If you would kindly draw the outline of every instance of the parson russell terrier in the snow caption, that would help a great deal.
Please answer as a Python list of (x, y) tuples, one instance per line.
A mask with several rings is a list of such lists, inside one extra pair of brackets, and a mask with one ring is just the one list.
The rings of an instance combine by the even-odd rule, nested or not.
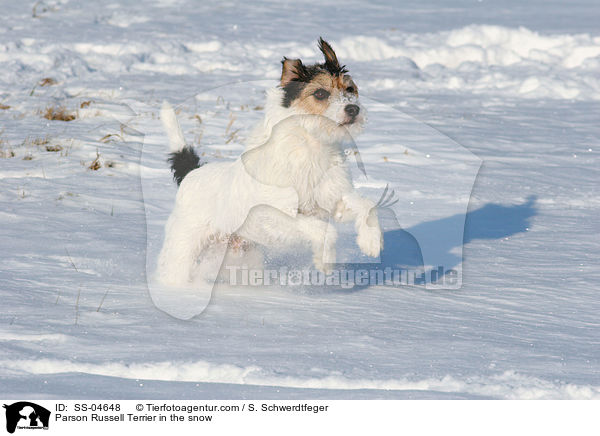
[(203, 164), (194, 150), (186, 144), (173, 109), (165, 101), (160, 115), (169, 136), (171, 169), (179, 187), (174, 208), (166, 224), (165, 237), (158, 261), (156, 278), (165, 285), (184, 286), (192, 281), (197, 260), (212, 244), (228, 244), (230, 249), (242, 251), (254, 243), (270, 246), (292, 246), (302, 244), (310, 246), (315, 268), (327, 273), (336, 259), (335, 245), (337, 233), (329, 221), (330, 217), (339, 222), (354, 220), (357, 235), (356, 242), (365, 255), (377, 257), (384, 246), (377, 214), (377, 205), (357, 193), (353, 187), (343, 147), (362, 131), (366, 113), (358, 101), (358, 88), (328, 43), (321, 38), (318, 43), (326, 62), (305, 66), (300, 59), (283, 59), (280, 85), (267, 92), (264, 118), (254, 129), (247, 140), (246, 151), (233, 162)]

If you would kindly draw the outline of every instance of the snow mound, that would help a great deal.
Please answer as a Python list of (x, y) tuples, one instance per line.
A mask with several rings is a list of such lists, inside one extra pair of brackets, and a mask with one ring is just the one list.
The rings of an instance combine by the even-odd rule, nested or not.
[(379, 37), (359, 36), (342, 38), (336, 46), (340, 56), (346, 59), (357, 61), (373, 61), (393, 58), (406, 57), (412, 59), (420, 69), (433, 64), (440, 64), (448, 68), (456, 68), (466, 61), (488, 65), (496, 65), (507, 66), (526, 61), (550, 63), (568, 68), (580, 67), (586, 60), (600, 56), (600, 38), (588, 34), (568, 35), (550, 35), (546, 36), (522, 27), (516, 28), (488, 25), (471, 25), (463, 28), (443, 32), (424, 34), (406, 34), (400, 37), (398, 44), (391, 44)]
[(40, 360), (27, 360), (1, 361), (0, 365), (4, 368), (35, 375), (44, 374), (83, 373), (139, 380), (150, 380), (207, 383), (225, 383), (229, 384), (336, 390), (361, 390), (359, 389), (431, 391), (468, 394), (503, 399), (600, 399), (600, 386), (582, 386), (564, 383), (558, 384), (510, 371), (490, 376), (477, 376), (460, 379), (448, 375), (440, 378), (428, 378), (419, 380), (399, 379), (352, 379), (336, 373), (319, 378), (307, 378), (275, 375), (255, 366), (241, 367), (228, 364), (213, 364), (205, 361), (187, 362), (173, 362), (169, 361), (126, 364), (114, 362), (97, 364), (64, 360), (38, 359)]
[[(494, 93), (511, 94), (521, 97), (571, 99), (600, 99), (600, 80), (596, 72), (600, 64), (600, 38), (585, 34), (543, 35), (523, 27), (513, 28), (490, 25), (471, 25), (463, 28), (429, 34), (401, 34), (389, 39), (375, 36), (355, 36), (344, 38), (335, 44), (340, 58), (347, 62), (369, 62), (391, 60), (396, 68), (403, 71), (408, 69), (421, 70), (425, 73), (426, 83), (408, 83), (412, 87), (418, 87), (455, 89)], [(374, 88), (393, 89), (405, 88), (408, 80), (398, 80), (397, 70), (393, 79), (376, 78), (367, 85)], [(409, 78), (408, 82), (415, 82)]]

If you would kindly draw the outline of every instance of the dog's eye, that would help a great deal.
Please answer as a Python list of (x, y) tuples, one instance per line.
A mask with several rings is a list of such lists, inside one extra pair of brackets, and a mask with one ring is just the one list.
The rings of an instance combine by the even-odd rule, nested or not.
[(355, 88), (351, 86), (350, 86), (346, 88), (346, 91), (349, 93), (353, 93), (355, 92)]
[(329, 97), (330, 93), (324, 89), (320, 88), (313, 93), (314, 97), (319, 100), (323, 100)]

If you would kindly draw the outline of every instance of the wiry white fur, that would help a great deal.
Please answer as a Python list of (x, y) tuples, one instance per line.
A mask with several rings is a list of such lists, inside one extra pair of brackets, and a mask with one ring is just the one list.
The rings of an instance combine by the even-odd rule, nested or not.
[(166, 101), (164, 101), (161, 109), (160, 116), (164, 127), (168, 135), (169, 141), (169, 147), (171, 152), (175, 152), (179, 151), (185, 147), (185, 139), (174, 111), (170, 104)]
[[(348, 130), (360, 131), (363, 118), (349, 126), (341, 126), (340, 108), (344, 102), (330, 104), (331, 113), (326, 117), (298, 113), (295, 109), (282, 107), (282, 89), (276, 88), (268, 92), (264, 118), (249, 135), (246, 152), (233, 162), (210, 163), (189, 173), (184, 179), (177, 194), (175, 207), (166, 225), (165, 239), (158, 261), (157, 278), (165, 284), (184, 285), (190, 282), (197, 257), (214, 242), (225, 240), (233, 233), (260, 244), (277, 245), (305, 244), (312, 248), (314, 267), (327, 271), (327, 264), (335, 262), (336, 230), (327, 220), (330, 216), (339, 221), (355, 220), (358, 245), (365, 254), (376, 257), (382, 248), (382, 236), (373, 202), (359, 196), (354, 190), (342, 150), (344, 142), (350, 140)], [(168, 131), (175, 131), (176, 116), (171, 109), (163, 107), (162, 116)], [(181, 139), (176, 132), (171, 140), (171, 147)]]

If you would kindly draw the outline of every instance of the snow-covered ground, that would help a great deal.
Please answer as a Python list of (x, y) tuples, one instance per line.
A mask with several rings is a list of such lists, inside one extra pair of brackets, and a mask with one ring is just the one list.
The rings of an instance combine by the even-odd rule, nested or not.
[[(0, 392), (8, 398), (600, 398), (600, 267), (600, 171), (600, 28), (600, 10), (594, 1), (554, 2), (537, 1), (377, 2), (222, 2), (204, 3), (174, 0), (103, 2), (50, 1), (3, 4), (0, 19), (0, 164)], [(389, 112), (371, 111), (367, 130), (356, 140), (372, 182), (359, 185), (370, 195), (391, 182), (405, 205), (395, 215), (404, 232), (388, 228), (382, 263), (391, 258), (420, 260), (419, 248), (413, 236), (458, 218), (448, 212), (463, 200), (443, 180), (460, 181), (466, 171), (457, 155), (434, 177), (426, 153), (435, 158), (443, 138), (483, 161), (468, 204), (464, 236), (461, 289), (430, 290), (417, 286), (375, 286), (346, 289), (315, 287), (217, 287), (206, 310), (188, 322), (168, 315), (154, 305), (146, 284), (147, 229), (161, 224), (152, 220), (170, 208), (175, 190), (165, 166), (166, 138), (157, 116), (163, 98), (175, 104), (186, 136), (209, 161), (232, 159), (242, 151), (244, 136), (262, 113), (264, 79), (276, 85), (282, 55), (317, 62), (317, 36), (328, 38), (355, 79), (366, 102)], [(77, 116), (73, 121), (49, 121), (42, 114), (55, 106)], [(392, 133), (400, 120), (415, 128), (400, 139)], [(455, 254), (460, 247), (451, 244), (444, 249)]]

